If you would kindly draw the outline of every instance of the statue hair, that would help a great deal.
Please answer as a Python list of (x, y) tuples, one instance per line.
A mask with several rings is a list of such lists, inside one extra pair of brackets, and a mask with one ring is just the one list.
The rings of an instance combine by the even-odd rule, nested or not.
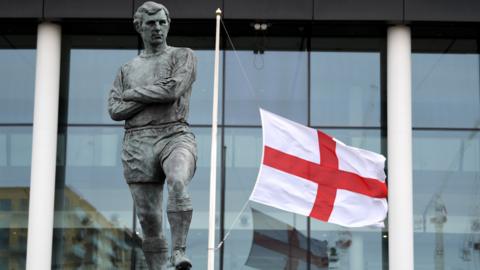
[(168, 9), (163, 5), (152, 1), (147, 1), (140, 6), (135, 13), (133, 22), (136, 30), (140, 29), (140, 27), (142, 23), (143, 18), (143, 14), (153, 15), (157, 13), (162, 10), (164, 11), (167, 18), (168, 23), (170, 24), (170, 20), (171, 21)]

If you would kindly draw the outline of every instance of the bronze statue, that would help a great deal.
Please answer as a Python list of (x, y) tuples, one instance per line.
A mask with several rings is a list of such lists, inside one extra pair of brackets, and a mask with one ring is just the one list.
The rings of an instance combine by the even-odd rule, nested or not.
[(197, 154), (195, 138), (187, 122), (192, 85), (196, 75), (196, 59), (192, 50), (187, 48), (179, 48), (168, 46), (166, 42), (171, 20), (168, 11), (163, 5), (153, 2), (145, 2), (134, 14), (134, 26), (143, 39), (144, 50), (136, 57), (121, 67), (109, 95), (108, 107), (111, 118), (117, 121), (125, 120), (125, 134), (123, 144), (122, 160), (125, 178), (129, 186), (144, 235), (142, 248), (150, 270), (165, 269), (168, 261), (168, 246), (162, 231), (162, 198), (164, 182), (167, 182), (168, 192), (167, 216), (171, 229), (172, 245), (170, 263), (177, 269), (190, 269), (192, 264), (185, 254), (186, 246), (186, 239), (192, 216), (192, 203), (186, 188), (195, 173)]

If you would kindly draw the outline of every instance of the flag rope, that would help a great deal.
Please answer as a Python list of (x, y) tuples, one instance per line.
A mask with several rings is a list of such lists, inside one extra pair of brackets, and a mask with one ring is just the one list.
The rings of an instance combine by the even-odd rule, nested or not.
[(216, 251), (221, 248), (226, 240), (230, 235), (230, 234), (232, 231), (234, 226), (237, 224), (240, 217), (245, 211), (248, 205), (250, 200), (248, 199), (247, 199), (238, 215), (236, 216), (229, 229), (225, 234), (224, 237), (214, 249), (214, 251)]
[(260, 100), (248, 76), (242, 63), (235, 47), (224, 22), (222, 17), (220, 20), (222, 26), (225, 31), (228, 40), (232, 48), (232, 50), (234, 54), (240, 68), (242, 74), (247, 83), (248, 88), (253, 95), (258, 108), (260, 108)]

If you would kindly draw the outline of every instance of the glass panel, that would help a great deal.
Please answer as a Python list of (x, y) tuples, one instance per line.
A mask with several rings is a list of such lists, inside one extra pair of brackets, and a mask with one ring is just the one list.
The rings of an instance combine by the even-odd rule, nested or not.
[[(121, 226), (131, 226), (132, 222), (131, 205), (130, 194), (124, 190), (124, 184), (120, 160), (121, 148), (123, 137), (123, 131), (121, 128), (69, 127), (67, 134), (66, 162), (65, 171), (65, 185), (86, 201), (93, 205), (99, 213), (111, 220), (116, 219)], [(114, 214), (118, 216), (113, 218)]]
[(0, 251), (0, 267), (5, 264), (7, 269), (25, 269), (27, 229), (28, 221), (28, 202), (29, 194), (30, 172), (32, 132), (32, 127), (18, 127), (12, 126), (6, 127), (4, 126), (0, 128)]
[(413, 125), (416, 127), (434, 127), (467, 128), (480, 127), (480, 85), (479, 80), (480, 74), (479, 65), (480, 67), (479, 54), (453, 54), (413, 53), (412, 58), (413, 115)]
[[(197, 75), (196, 80), (193, 85), (190, 106), (189, 120), (187, 121), (191, 124), (211, 124), (212, 120), (213, 88), (214, 57), (214, 51), (210, 50), (195, 50), (195, 54), (197, 58)], [(221, 104), (222, 98), (222, 70), (222, 59), (220, 59), (219, 76), (219, 93), (218, 101), (219, 99), (218, 114), (218, 122), (221, 122), (222, 108)], [(224, 56), (220, 51), (220, 57)]]
[(130, 50), (110, 49), (72, 49), (70, 53), (70, 65), (68, 117), (68, 123), (114, 123), (108, 114), (107, 103), (109, 93), (116, 75), (121, 66), (137, 55), (137, 50), (129, 49)]
[(479, 242), (478, 235), (480, 228), (480, 131), (415, 131), (413, 145), (414, 206), (415, 252), (415, 269), (432, 269), (432, 267), (450, 269), (476, 269)]
[(32, 123), (33, 119), (34, 87), (35, 81), (36, 50), (32, 49), (4, 49), (0, 48), (0, 77), (2, 98), (0, 100), (0, 123)]
[[(288, 269), (284, 267), (296, 265), (301, 268), (291, 268), (293, 269), (306, 269), (307, 243), (307, 218), (255, 203), (251, 203), (240, 216), (224, 246), (224, 269)], [(229, 229), (247, 201), (254, 186), (256, 180), (262, 152), (262, 137), (260, 128), (230, 128), (225, 130), (226, 159), (225, 224), (225, 231)], [(289, 246), (298, 246), (301, 252), (289, 253)], [(261, 214), (253, 215), (255, 210)]]
[(111, 268), (129, 269), (133, 244), (139, 239), (132, 231), (133, 217), (131, 196), (123, 179), (120, 158), (120, 152), (123, 135), (123, 128), (99, 127), (69, 127), (66, 133), (66, 156), (65, 165), (58, 169), (56, 201), (57, 209), (55, 216), (54, 256), (53, 269), (63, 269), (67, 265), (72, 267)]
[(0, 187), (6, 187), (29, 186), (30, 180), (31, 145), (32, 143), (32, 127), (17, 127), (11, 126), (7, 127), (0, 127)]
[(266, 109), (295, 121), (306, 124), (307, 120), (307, 53), (300, 51), (266, 51), (262, 53), (255, 53), (251, 51), (226, 51), (226, 72), (225, 76), (226, 88), (225, 114), (226, 124), (253, 125), (260, 125), (259, 107)]
[(3, 33), (0, 43), (0, 77), (2, 98), (0, 98), (0, 269), (25, 269), (27, 236), (28, 210), (31, 158), (32, 130), (35, 74), (36, 50), (32, 49), (35, 43), (35, 35), (8, 36)]
[(312, 125), (331, 126), (357, 126), (361, 127), (368, 126), (380, 126), (381, 101), (380, 52), (311, 52), (311, 119)]

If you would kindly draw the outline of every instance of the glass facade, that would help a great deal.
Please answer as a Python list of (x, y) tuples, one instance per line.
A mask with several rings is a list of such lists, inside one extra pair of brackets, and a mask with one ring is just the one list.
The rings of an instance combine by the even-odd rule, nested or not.
[[(252, 32), (230, 32), (236, 50), (226, 39), (221, 61), (218, 146), (217, 241), (232, 229), (228, 239), (217, 253), (217, 269), (388, 269), (388, 230), (372, 228), (349, 229), (252, 203), (238, 216), (248, 199), (255, 183), (261, 156), (262, 145), (259, 107), (323, 131), (348, 144), (386, 155), (386, 42), (383, 34), (351, 37), (352, 33), (341, 34), (306, 33), (291, 26), (287, 33), (268, 36)], [(65, 33), (62, 38), (62, 68), (52, 269), (146, 269), (141, 246), (142, 233), (128, 188), (123, 178), (120, 156), (124, 124), (111, 120), (107, 112), (107, 96), (118, 68), (139, 53), (140, 43), (135, 35), (85, 35)], [(476, 269), (480, 255), (480, 85), (480, 58), (476, 39), (428, 39), (414, 36), (412, 61), (413, 111), (413, 166), (415, 269)], [(0, 106), (0, 269), (23, 269), (25, 265), (35, 71), (35, 51), (34, 36), (3, 36), (0, 42), (0, 76), (2, 97)], [(198, 144), (197, 170), (189, 188), (195, 208), (188, 240), (188, 254), (196, 268), (203, 268), (207, 259), (211, 118), (214, 52), (212, 36), (184, 37), (183, 33), (170, 36), (170, 45), (194, 48), (198, 61), (198, 73), (192, 94), (189, 120)], [(164, 217), (165, 235), (170, 236), (170, 226)], [(275, 238), (269, 244), (260, 236)]]
[(0, 80), (1, 84), (0, 91), (2, 98), (0, 98), (0, 269), (24, 269), (25, 265), (27, 237), (31, 152), (35, 71), (35, 36), (23, 35), (2, 35), (0, 41)]
[(413, 42), (414, 52), (412, 56), (413, 102), (413, 171), (415, 238), (415, 269), (477, 269), (479, 257), (480, 205), (480, 115), (480, 66), (477, 41), (457, 39), (445, 40), (419, 39)]

